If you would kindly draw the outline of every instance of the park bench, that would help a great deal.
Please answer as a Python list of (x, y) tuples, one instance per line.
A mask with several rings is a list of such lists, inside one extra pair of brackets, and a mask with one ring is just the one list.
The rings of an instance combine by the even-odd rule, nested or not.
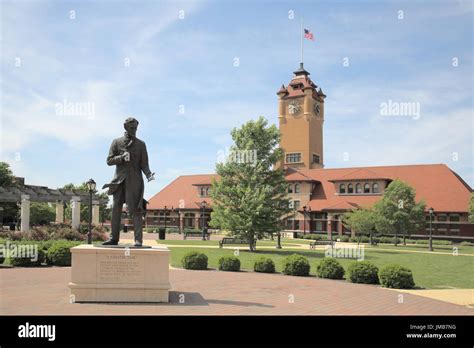
[[(234, 238), (228, 238), (226, 237), (219, 241), (219, 247), (222, 248), (224, 244), (240, 244), (249, 245), (249, 241), (244, 239)], [(256, 240), (254, 240), (254, 244), (253, 242), (254, 248), (256, 245)]]
[(332, 247), (336, 246), (334, 241), (324, 240), (319, 240), (310, 243), (310, 249), (315, 249), (316, 246), (326, 246), (330, 245)]
[[(202, 238), (203, 234), (204, 233), (195, 231), (191, 232), (185, 231), (183, 234), (183, 239), (185, 240), (188, 238)], [(210, 240), (210, 234), (206, 232), (205, 234), (205, 238), (206, 240)]]

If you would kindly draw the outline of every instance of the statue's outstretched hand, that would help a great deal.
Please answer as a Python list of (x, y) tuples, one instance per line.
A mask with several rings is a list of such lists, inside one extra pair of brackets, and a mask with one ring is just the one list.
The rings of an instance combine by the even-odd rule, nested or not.
[(147, 177), (147, 181), (149, 182), (156, 179), (155, 178), (154, 176), (155, 174), (154, 172), (152, 173)]

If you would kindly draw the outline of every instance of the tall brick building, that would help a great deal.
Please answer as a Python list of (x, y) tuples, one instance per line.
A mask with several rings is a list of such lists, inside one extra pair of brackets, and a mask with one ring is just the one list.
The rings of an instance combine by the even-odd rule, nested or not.
[[(282, 138), (280, 145), (284, 152), (284, 163), (279, 164), (285, 167), (286, 178), (290, 184), (289, 195), (295, 212), (286, 219), (286, 228), (290, 231), (301, 231), (334, 234), (351, 234), (340, 221), (343, 213), (361, 207), (369, 207), (381, 198), (385, 190), (392, 180), (399, 179), (406, 182), (416, 190), (416, 199), (425, 201), (427, 208), (434, 208), (433, 232), (436, 237), (446, 239), (474, 239), (474, 224), (468, 224), (468, 207), (472, 189), (461, 177), (444, 164), (384, 166), (345, 168), (324, 168), (323, 137), (324, 107), (325, 93), (311, 80), (302, 63), (287, 86), (283, 85), (277, 93), (279, 126)], [(199, 228), (209, 223), (212, 201), (209, 196), (211, 181), (215, 174), (202, 175), (184, 175), (179, 177), (149, 199), (146, 221), (147, 226), (163, 225), (165, 221), (168, 226)], [(428, 231), (428, 224), (426, 229), (419, 231), (418, 235), (426, 235)], [(204, 209), (201, 202), (205, 202)]]

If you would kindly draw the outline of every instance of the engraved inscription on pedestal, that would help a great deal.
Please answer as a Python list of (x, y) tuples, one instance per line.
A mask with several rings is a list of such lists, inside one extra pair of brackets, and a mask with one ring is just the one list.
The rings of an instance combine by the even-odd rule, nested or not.
[(144, 283), (144, 258), (139, 256), (118, 254), (107, 254), (105, 255), (98, 255), (97, 270), (97, 279), (99, 283)]

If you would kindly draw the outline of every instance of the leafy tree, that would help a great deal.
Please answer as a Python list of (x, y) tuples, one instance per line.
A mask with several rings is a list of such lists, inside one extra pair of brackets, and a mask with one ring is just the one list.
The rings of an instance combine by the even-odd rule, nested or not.
[(55, 209), (54, 205), (49, 204), (44, 202), (30, 202), (30, 223), (32, 226), (37, 225), (45, 225), (55, 221), (56, 215)]
[(379, 217), (377, 213), (372, 209), (366, 209), (362, 208), (343, 214), (343, 222), (349, 226), (354, 230), (359, 237), (359, 241), (361, 235), (366, 234), (370, 235), (370, 243), (373, 244), (373, 236), (376, 232), (377, 221)]
[(403, 233), (403, 241), (404, 245), (406, 236), (420, 229), (425, 223), (425, 214), (424, 216), (425, 204), (423, 201), (417, 203), (415, 200), (415, 190), (406, 183), (397, 179), (390, 183), (385, 191), (382, 199), (375, 204), (374, 209), (379, 216), (376, 227), (379, 232), (391, 233), (395, 233), (395, 247), (397, 244), (397, 234)]
[(469, 222), (474, 223), (474, 193), (471, 193), (471, 196), (469, 206), (469, 218), (468, 216)]
[(16, 182), (15, 181), (15, 177), (12, 172), (8, 163), (4, 162), (0, 162), (0, 187), (8, 187), (17, 186)]
[(279, 129), (274, 125), (268, 127), (268, 121), (261, 116), (257, 121), (249, 121), (240, 128), (234, 128), (231, 133), (234, 144), (231, 148), (230, 156), (225, 162), (216, 164), (216, 173), (220, 176), (220, 180), (214, 180), (212, 184), (211, 196), (213, 200), (213, 208), (210, 225), (230, 231), (233, 236), (249, 240), (249, 250), (254, 251), (253, 242), (269, 234), (280, 232), (283, 227), (281, 219), (290, 211), (287, 195), (288, 184), (285, 180), (283, 169), (275, 166), (282, 156), (282, 149), (278, 148), (280, 137)]
[[(3, 208), (1, 213), (3, 222), (13, 222), (19, 220), (20, 210), (18, 204), (15, 202), (1, 202), (0, 207)], [(4, 162), (0, 162), (0, 187), (14, 187), (18, 186), (18, 185), (8, 163)]]

